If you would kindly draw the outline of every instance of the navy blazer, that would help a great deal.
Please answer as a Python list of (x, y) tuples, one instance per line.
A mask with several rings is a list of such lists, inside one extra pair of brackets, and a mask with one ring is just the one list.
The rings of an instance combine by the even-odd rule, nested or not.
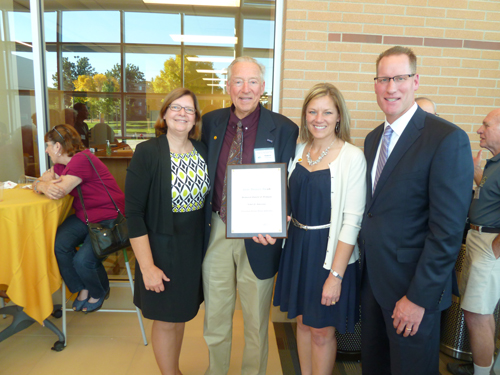
[(418, 108), (400, 137), (388, 159), (372, 196), (371, 189), (372, 184), (371, 173), (378, 146), (384, 130), (384, 123), (369, 133), (365, 141), (364, 151), (367, 162), (367, 185), (366, 206), (359, 238), (363, 272), (368, 272), (371, 287), (377, 301), (383, 308), (392, 310), (399, 299), (406, 295), (410, 301), (429, 310), (444, 310), (451, 304), (451, 275), (461, 244), (463, 231), (470, 202), (473, 179), (473, 164), (469, 138), (465, 132), (450, 122), (425, 112)]
[[(283, 115), (269, 111), (261, 105), (260, 114), (255, 144), (254, 148), (266, 148), (273, 147), (275, 151), (275, 163), (288, 163), (294, 155), (298, 133), (298, 126)], [(208, 113), (203, 116), (202, 140), (208, 147), (208, 171), (211, 182), (215, 182), (218, 161), (230, 115), (230, 108), (223, 108)], [(282, 244), (282, 240), (277, 240), (274, 245), (264, 246), (256, 243), (251, 239), (244, 239), (249, 262), (256, 277), (260, 279), (267, 279), (274, 276), (278, 270)], [(205, 236), (205, 243), (204, 250), (206, 253), (211, 230), (211, 221), (213, 190), (213, 185), (206, 199)], [(254, 157), (251, 162), (254, 163)]]

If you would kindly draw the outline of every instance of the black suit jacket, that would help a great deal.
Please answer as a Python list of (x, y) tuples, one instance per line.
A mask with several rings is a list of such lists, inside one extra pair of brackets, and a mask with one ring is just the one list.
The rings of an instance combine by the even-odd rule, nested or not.
[[(280, 114), (272, 112), (261, 106), (257, 134), (254, 148), (266, 148), (273, 147), (275, 151), (275, 163), (287, 163), (294, 155), (298, 133), (298, 128), (291, 120)], [(223, 108), (208, 113), (203, 116), (203, 124), (202, 139), (208, 148), (208, 170), (211, 182), (215, 181), (218, 161), (230, 115), (230, 108)], [(282, 245), (282, 240), (277, 240), (275, 245), (262, 246), (251, 239), (245, 239), (245, 245), (249, 261), (255, 275), (260, 279), (266, 279), (274, 276), (278, 269)], [(211, 221), (213, 190), (213, 186), (206, 200), (205, 241), (204, 251), (207, 250), (211, 229)]]
[(466, 133), (456, 126), (418, 108), (391, 153), (382, 172), (373, 196), (371, 192), (372, 181), (371, 174), (378, 146), (384, 130), (384, 123), (369, 133), (365, 141), (364, 151), (367, 161), (367, 187), (366, 206), (359, 238), (361, 257), (364, 272), (368, 272), (371, 287), (378, 303), (386, 309), (392, 310), (399, 299), (406, 295), (410, 301), (429, 310), (443, 310), (451, 304), (451, 275), (461, 244), (462, 235), (470, 202), (470, 193), (473, 181), (473, 165), (469, 139)]

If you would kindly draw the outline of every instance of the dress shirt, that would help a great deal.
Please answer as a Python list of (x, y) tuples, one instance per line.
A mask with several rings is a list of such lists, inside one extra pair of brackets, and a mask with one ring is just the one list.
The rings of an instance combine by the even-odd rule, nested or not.
[[(387, 160), (398, 141), (400, 137), (403, 132), (419, 106), (414, 102), (413, 106), (405, 113), (395, 121), (391, 124), (389, 124), (386, 119), (384, 126), (384, 132), (386, 127), (390, 125), (393, 131), (391, 139), (389, 146)], [(383, 135), (380, 140), (375, 159), (373, 165), (371, 173), (372, 189), (373, 191), (373, 185), (375, 178), (378, 162)]]
[(224, 138), (223, 144), (219, 156), (216, 174), (214, 181), (214, 193), (212, 201), (212, 210), (216, 212), (220, 210), (222, 198), (222, 194), (224, 185), (224, 180), (229, 153), (236, 132), (237, 122), (242, 121), (243, 130), (243, 147), (242, 164), (250, 164), (252, 161), (254, 148), (260, 116), (260, 105), (250, 114), (241, 120), (236, 116), (234, 112), (235, 107), (232, 104), (229, 121)]

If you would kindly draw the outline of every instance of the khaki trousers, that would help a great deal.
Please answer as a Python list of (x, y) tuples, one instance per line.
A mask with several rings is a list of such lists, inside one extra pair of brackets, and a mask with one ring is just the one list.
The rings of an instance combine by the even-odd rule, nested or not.
[(220, 375), (227, 374), (229, 369), (232, 339), (232, 322), (235, 306), (237, 289), (240, 296), (244, 321), (244, 335), (245, 343), (241, 375), (254, 375), (266, 373), (268, 354), (268, 329), (270, 308), (274, 278), (259, 280), (254, 274), (249, 263), (243, 239), (225, 239), (226, 227), (217, 213), (213, 213), (211, 222), (212, 230), (206, 255), (202, 266), (202, 270), (205, 304), (204, 337), (209, 349), (209, 366), (205, 375)]

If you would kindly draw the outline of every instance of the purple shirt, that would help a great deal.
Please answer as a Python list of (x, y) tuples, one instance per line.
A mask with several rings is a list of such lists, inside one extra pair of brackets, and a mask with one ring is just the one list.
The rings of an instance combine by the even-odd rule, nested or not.
[(237, 123), (241, 120), (243, 128), (243, 149), (242, 164), (251, 164), (253, 157), (254, 148), (260, 115), (260, 105), (250, 114), (245, 118), (240, 120), (234, 113), (235, 108), (233, 103), (231, 108), (229, 121), (224, 138), (222, 147), (219, 156), (214, 184), (214, 193), (212, 201), (212, 211), (220, 211), (224, 181), (226, 171), (226, 167), (232, 142), (236, 133)]

